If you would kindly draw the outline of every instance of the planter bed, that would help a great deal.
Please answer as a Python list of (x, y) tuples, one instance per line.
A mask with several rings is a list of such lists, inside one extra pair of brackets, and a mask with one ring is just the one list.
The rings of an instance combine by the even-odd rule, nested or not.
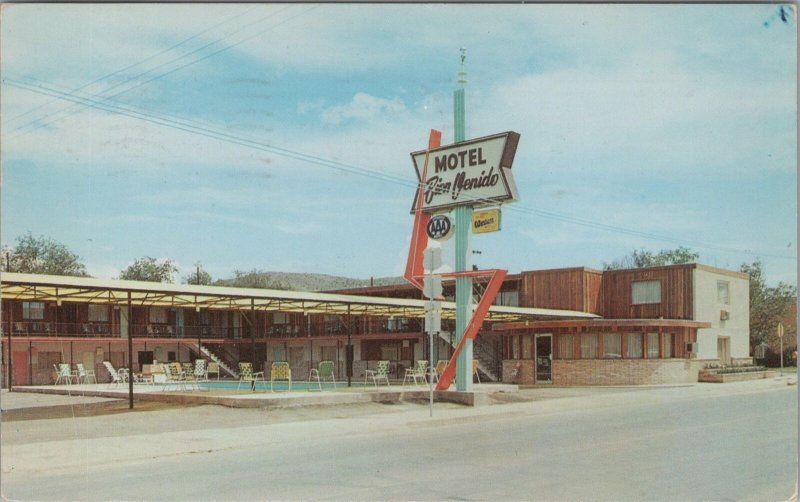
[(701, 382), (721, 383), (751, 380), (763, 379), (767, 378), (767, 370), (730, 373), (719, 373), (705, 370), (707, 371), (700, 371), (698, 381)]

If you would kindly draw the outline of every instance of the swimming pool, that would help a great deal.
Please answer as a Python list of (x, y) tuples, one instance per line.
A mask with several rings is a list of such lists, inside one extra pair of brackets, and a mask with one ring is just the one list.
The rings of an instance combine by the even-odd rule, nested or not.
[[(240, 386), (239, 380), (231, 381), (220, 380), (220, 381), (199, 382), (199, 386), (204, 389), (221, 390), (249, 390), (251, 387), (249, 382), (242, 382)], [(305, 381), (293, 381), (291, 384), (291, 390), (319, 390), (319, 384), (315, 381), (311, 382)], [(274, 382), (273, 387), (275, 391), (285, 391), (289, 390), (289, 386), (288, 382), (283, 381), (279, 382)], [(270, 391), (270, 382), (257, 381), (255, 390), (260, 391)], [(322, 382), (322, 390), (333, 390), (335, 385), (331, 382)], [(347, 388), (347, 382), (336, 382), (336, 388)], [(363, 381), (361, 382), (352, 382), (352, 387), (363, 387)]]

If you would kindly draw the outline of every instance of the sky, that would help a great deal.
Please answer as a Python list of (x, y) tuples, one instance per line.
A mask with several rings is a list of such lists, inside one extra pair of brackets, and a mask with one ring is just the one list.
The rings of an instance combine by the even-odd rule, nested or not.
[[(443, 144), (453, 143), (453, 99), (462, 48), (466, 49), (466, 136), (474, 138), (510, 130), (521, 134), (512, 170), (520, 199), (502, 206), (502, 231), (471, 237), (472, 261), (480, 267), (520, 271), (579, 266), (599, 268), (640, 248), (655, 252), (685, 246), (700, 254), (700, 263), (731, 269), (761, 259), (768, 282), (797, 284), (797, 24), (791, 5), (783, 22), (778, 4), (541, 5), (417, 4), (5, 4), (0, 12), (0, 107), (2, 183), (0, 190), (0, 242), (9, 246), (28, 233), (57, 240), (79, 255), (93, 277), (112, 278), (141, 256), (172, 259), (180, 267), (179, 280), (200, 265), (216, 279), (249, 270), (320, 273), (362, 278), (402, 275), (413, 221), (410, 211), (416, 180), (410, 153), (425, 148), (431, 128), (443, 131)], [(445, 245), (444, 261), (451, 265), (454, 253)]]

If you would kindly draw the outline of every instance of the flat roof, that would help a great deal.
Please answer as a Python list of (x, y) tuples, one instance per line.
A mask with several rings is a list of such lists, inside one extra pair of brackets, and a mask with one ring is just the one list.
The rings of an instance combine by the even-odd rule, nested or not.
[(493, 331), (509, 331), (533, 329), (578, 328), (584, 329), (603, 328), (611, 329), (620, 328), (687, 328), (702, 329), (711, 327), (711, 322), (676, 319), (577, 319), (575, 320), (544, 320), (502, 323), (493, 326)]
[[(0, 295), (3, 299), (78, 302), (100, 304), (127, 305), (128, 301), (135, 306), (158, 306), (180, 308), (195, 308), (292, 312), (311, 314), (347, 314), (386, 317), (392, 316), (414, 318), (423, 318), (427, 300), (378, 297), (265, 289), (243, 288), (119, 280), (109, 280), (80, 277), (28, 274), (4, 272), (0, 277)], [(489, 321), (520, 321), (547, 318), (599, 318), (596, 314), (579, 311), (522, 307), (492, 306), (485, 319)], [(455, 302), (441, 302), (443, 319), (455, 318)]]

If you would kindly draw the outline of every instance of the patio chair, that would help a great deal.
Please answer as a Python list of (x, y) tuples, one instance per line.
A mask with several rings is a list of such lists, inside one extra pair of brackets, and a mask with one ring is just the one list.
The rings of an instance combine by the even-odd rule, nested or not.
[(205, 359), (198, 358), (195, 361), (193, 372), (194, 378), (197, 381), (208, 381), (207, 374), (207, 367)]
[(478, 371), (478, 367), (479, 363), (477, 359), (473, 359), (472, 362), (472, 368), (474, 376), (477, 378), (478, 383), (481, 383)]
[(422, 378), (423, 384), (426, 380), (427, 373), (428, 367), (428, 360), (417, 360), (416, 366), (406, 369), (403, 384), (404, 386), (407, 380), (413, 380), (415, 385), (419, 383), (418, 379)]
[(288, 362), (272, 362), (271, 368), (270, 391), (274, 392), (274, 381), (288, 381), (288, 391), (292, 390), (291, 389), (292, 380), (291, 369)]
[(444, 372), (449, 362), (448, 360), (438, 360), (435, 368), (434, 377), (436, 382), (438, 382), (441, 376)]
[(381, 380), (385, 381), (387, 386), (391, 385), (390, 384), (388, 378), (390, 363), (388, 360), (382, 360), (377, 362), (376, 367), (373, 371), (369, 369), (365, 370), (365, 386), (369, 378), (372, 378), (373, 382), (377, 388), (378, 381)]
[(165, 392), (169, 387), (174, 386), (176, 390), (187, 390), (185, 375), (181, 363), (175, 362), (163, 364), (163, 367), (165, 372), (166, 380), (163, 389)]
[(194, 365), (189, 362), (181, 363), (181, 367), (183, 374), (184, 380), (189, 381), (195, 381)]
[(251, 388), (251, 390), (256, 391), (256, 383), (259, 379), (264, 383), (264, 372), (253, 372), (252, 363), (246, 362), (240, 362), (239, 365), (239, 384), (237, 387), (237, 391), (240, 387), (242, 382), (248, 382)]
[(78, 383), (84, 383), (88, 384), (90, 379), (96, 384), (97, 382), (95, 373), (94, 369), (87, 370), (81, 362), (76, 364), (77, 371)]
[(56, 377), (55, 385), (62, 381), (66, 384), (71, 384), (74, 377), (77, 384), (77, 373), (71, 370), (69, 363), (59, 363), (58, 365), (54, 364), (54, 370), (55, 368), (57, 379)]
[(105, 366), (111, 377), (111, 382), (115, 387), (121, 383), (127, 383), (127, 370), (121, 371), (125, 369), (120, 367), (119, 371), (113, 367), (113, 365), (108, 361), (103, 361), (103, 365)]
[(210, 361), (207, 365), (206, 376), (206, 380), (210, 380), (210, 375), (215, 374), (218, 381), (220, 378), (220, 368), (217, 362)]
[[(321, 361), (318, 366), (318, 368), (311, 368), (309, 375), (309, 382), (315, 379), (318, 383), (320, 392), (322, 389), (321, 381), (324, 379), (331, 379), (333, 383), (334, 388), (336, 388), (336, 384), (334, 368), (334, 361)], [(308, 391), (313, 390), (309, 384)]]

